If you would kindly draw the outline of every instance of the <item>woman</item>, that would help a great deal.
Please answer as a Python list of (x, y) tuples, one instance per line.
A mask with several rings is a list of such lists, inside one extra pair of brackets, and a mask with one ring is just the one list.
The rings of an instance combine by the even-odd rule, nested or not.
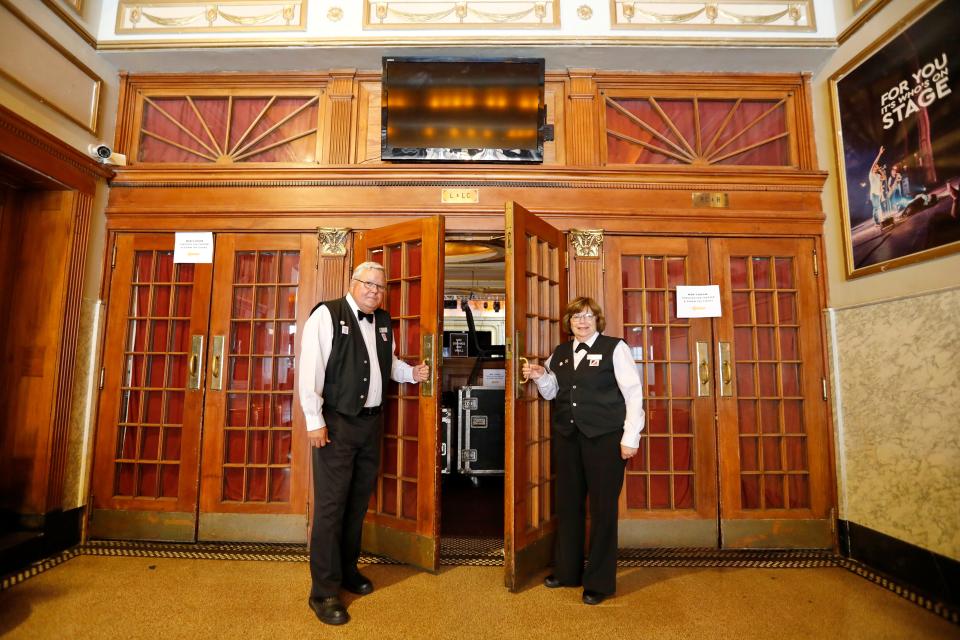
[[(567, 306), (562, 322), (574, 339), (558, 346), (544, 365), (524, 364), (522, 375), (535, 381), (542, 397), (553, 401), (553, 446), (556, 468), (556, 508), (558, 523), (553, 572), (543, 582), (549, 588), (583, 585), (583, 603), (597, 605), (616, 591), (616, 576), (618, 501), (623, 482), (626, 461), (637, 454), (644, 417), (641, 382), (629, 348), (622, 339), (600, 335), (606, 325), (602, 311), (591, 297), (578, 297)], [(587, 562), (584, 568), (585, 504), (589, 495), (591, 532)]]

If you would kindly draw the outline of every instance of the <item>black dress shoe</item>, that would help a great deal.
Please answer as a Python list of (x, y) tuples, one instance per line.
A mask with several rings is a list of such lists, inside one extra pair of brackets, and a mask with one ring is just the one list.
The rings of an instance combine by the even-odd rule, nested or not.
[(564, 583), (558, 578), (554, 574), (550, 574), (544, 578), (544, 585), (549, 588), (557, 588), (567, 586), (579, 586), (579, 582), (575, 584), (568, 584)]
[(321, 622), (330, 625), (341, 625), (347, 623), (350, 618), (344, 606), (337, 596), (320, 598), (309, 598), (309, 605)]
[(607, 595), (597, 592), (590, 590), (583, 590), (582, 601), (586, 604), (591, 605), (595, 605), (599, 604), (607, 598)]
[(366, 595), (372, 593), (374, 589), (373, 583), (367, 578), (358, 572), (357, 575), (351, 579), (344, 579), (341, 584), (343, 588), (351, 593), (358, 595)]

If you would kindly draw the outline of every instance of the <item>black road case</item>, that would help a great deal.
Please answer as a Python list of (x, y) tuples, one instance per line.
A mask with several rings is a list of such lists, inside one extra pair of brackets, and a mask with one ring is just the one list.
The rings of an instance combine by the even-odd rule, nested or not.
[(504, 432), (505, 390), (501, 389), (467, 386), (458, 390), (458, 410), (457, 429), (459, 437), (459, 449), (458, 470), (464, 475), (504, 475)]

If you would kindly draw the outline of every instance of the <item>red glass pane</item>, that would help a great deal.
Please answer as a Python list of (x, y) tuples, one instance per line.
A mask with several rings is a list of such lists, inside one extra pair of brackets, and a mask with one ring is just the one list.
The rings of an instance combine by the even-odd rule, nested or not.
[(740, 433), (757, 433), (757, 402), (754, 400), (738, 400), (738, 421)]
[(646, 349), (647, 357), (651, 360), (658, 360), (662, 361), (667, 360), (667, 331), (666, 327), (649, 327), (648, 332), (648, 339), (649, 343), (647, 351)]
[(132, 496), (134, 491), (135, 464), (125, 463), (116, 465), (116, 478), (115, 495), (122, 496)]
[(140, 422), (141, 412), (141, 394), (137, 391), (124, 391), (121, 396), (121, 409), (119, 418), (119, 422), (124, 423), (135, 423)]
[(775, 330), (771, 327), (759, 327), (756, 329), (757, 343), (757, 358), (761, 360), (776, 360), (775, 343)]
[(402, 500), (402, 517), (413, 520), (417, 520), (417, 487), (416, 483), (404, 481), (402, 484), (403, 489)]
[(784, 481), (783, 477), (779, 475), (765, 475), (763, 478), (765, 508), (769, 509), (778, 508), (782, 508), (785, 506), (783, 485)]
[(671, 430), (673, 434), (687, 434), (692, 433), (692, 426), (690, 410), (691, 405), (691, 401), (677, 400), (672, 400)]
[(145, 316), (149, 315), (149, 308), (150, 286), (133, 286), (131, 293), (131, 300), (129, 316)]
[(647, 306), (645, 316), (643, 322), (650, 324), (665, 324), (667, 315), (665, 292), (646, 292), (646, 298)]
[(383, 478), (382, 485), (381, 511), (385, 514), (392, 515), (397, 515), (397, 485), (398, 481), (392, 478)]
[(368, 258), (369, 261), (372, 261), (382, 265), (384, 264), (384, 256), (383, 258), (384, 248), (375, 248), (370, 250)]
[(165, 356), (147, 356), (146, 361), (146, 378), (145, 385), (149, 387), (163, 387), (165, 376)]
[(734, 353), (736, 360), (740, 361), (745, 360), (754, 360), (753, 339), (753, 330), (749, 327), (743, 327), (741, 328), (736, 328), (734, 332)]
[(163, 450), (162, 459), (168, 461), (179, 461), (181, 453), (181, 429), (168, 427), (163, 430)]
[(276, 359), (277, 370), (274, 390), (281, 391), (292, 391), (294, 387), (294, 357), (280, 357)]
[(403, 320), (403, 322), (406, 326), (406, 339), (404, 343), (403, 356), (417, 356), (420, 352), (420, 323), (418, 319)]
[(141, 428), (141, 450), (139, 459), (144, 460), (159, 460), (160, 429), (155, 427)]
[(151, 330), (150, 351), (159, 352), (164, 352), (168, 351), (169, 327), (169, 321), (163, 320), (151, 321)]
[(279, 282), (285, 284), (290, 284), (295, 285), (299, 283), (299, 252), (294, 252), (286, 251), (281, 253), (280, 258), (280, 265)]
[(796, 302), (794, 293), (781, 293), (777, 293), (778, 315), (778, 322), (781, 324), (797, 324)]
[[(399, 432), (399, 414), (398, 407), (400, 402), (395, 396), (387, 399), (384, 412), (384, 434), (396, 436)], [(394, 390), (389, 393), (395, 395)]]
[(664, 433), (668, 433), (668, 400), (656, 400), (648, 399), (646, 410), (646, 421), (647, 423), (646, 432), (650, 434)]
[(740, 469), (743, 471), (755, 471), (759, 470), (759, 455), (758, 438), (752, 437), (744, 437), (740, 436)]
[(165, 424), (174, 425), (180, 425), (183, 423), (184, 405), (184, 391), (169, 391), (164, 394), (166, 406), (166, 415), (164, 421)]
[(733, 313), (733, 317), (735, 325), (748, 325), (752, 324), (752, 319), (749, 293), (732, 293)]
[(223, 500), (228, 501), (243, 501), (244, 475), (244, 469), (241, 467), (223, 468)]
[(650, 470), (666, 471), (670, 470), (669, 448), (670, 439), (666, 437), (649, 437)]
[(150, 497), (156, 497), (158, 492), (158, 469), (156, 464), (140, 464), (138, 467), (137, 496)]
[(293, 400), (291, 395), (279, 395), (274, 397), (274, 409), (273, 426), (278, 427), (284, 427), (288, 428), (292, 426), (292, 412)]
[(383, 473), (389, 475), (396, 476), (398, 471), (399, 442), (397, 438), (389, 437), (385, 437), (383, 441), (383, 446), (382, 463)]
[(768, 436), (761, 438), (763, 470), (768, 471), (778, 471), (783, 470), (782, 458), (780, 448), (781, 438), (777, 437)]
[[(195, 264), (190, 263), (176, 264), (176, 274), (175, 278), (176, 282), (185, 283), (190, 283), (194, 281), (195, 271)], [(189, 287), (185, 287), (184, 289), (189, 289)]]
[(254, 291), (253, 287), (234, 287), (233, 292), (232, 318), (241, 319), (248, 319), (252, 318), (254, 305)]
[(250, 407), (249, 426), (253, 427), (264, 426), (268, 426), (270, 417), (270, 395), (249, 395)]
[(730, 267), (731, 287), (735, 290), (741, 290), (749, 288), (748, 272), (746, 258), (738, 257), (732, 257), (729, 263)]
[(628, 474), (626, 478), (627, 504), (627, 508), (632, 509), (643, 509), (647, 508), (646, 490), (646, 475)]
[(412, 440), (402, 440), (402, 454), (403, 460), (402, 464), (403, 476), (407, 478), (417, 479), (418, 475), (418, 449), (417, 442)]
[(780, 433), (779, 414), (779, 401), (775, 400), (760, 400), (761, 418), (761, 432), (766, 433)]
[(273, 386), (273, 358), (251, 358), (251, 390), (270, 390)]
[(184, 388), (186, 384), (188, 356), (184, 355), (168, 356), (168, 376), (167, 386), (173, 388)]
[(236, 252), (235, 257), (234, 283), (241, 284), (251, 284), (255, 282), (256, 268), (256, 252)]
[(270, 471), (270, 502), (289, 502), (290, 498), (290, 482), (291, 470), (288, 468), (272, 468)]
[(671, 382), (671, 393), (673, 397), (686, 397), (690, 396), (690, 365), (685, 363), (670, 364)]
[(136, 451), (136, 444), (138, 428), (130, 426), (120, 426), (118, 429), (118, 441), (117, 458), (129, 460), (135, 459)]
[(774, 294), (770, 292), (754, 292), (755, 306), (755, 316), (757, 324), (774, 324), (773, 297)]
[(762, 258), (756, 257), (752, 259), (754, 288), (759, 289), (768, 289), (773, 288), (773, 283), (769, 258)]
[(281, 319), (294, 320), (296, 315), (296, 311), (297, 287), (278, 287), (277, 317)]
[(784, 430), (787, 433), (805, 433), (802, 411), (802, 400), (783, 400), (783, 410), (784, 414), (783, 418)]
[(173, 282), (173, 268), (174, 264), (172, 251), (157, 251), (155, 258), (155, 265), (156, 269), (154, 278), (155, 282)]
[(264, 468), (247, 468), (247, 479), (248, 483), (247, 490), (247, 501), (257, 501), (261, 502), (266, 501), (266, 484), (267, 470)]
[(230, 354), (247, 354), (251, 353), (252, 340), (251, 337), (251, 323), (243, 321), (231, 321)]
[(246, 453), (246, 432), (241, 430), (227, 430), (224, 432), (225, 438), (225, 449), (224, 462), (228, 464), (241, 464), (245, 461)]
[(182, 318), (186, 318), (190, 316), (192, 307), (192, 302), (193, 286), (178, 286), (174, 288), (174, 298), (173, 307), (171, 311), (172, 316)]
[(673, 477), (674, 487), (674, 508), (681, 509), (690, 509), (694, 507), (694, 483), (693, 476), (684, 474), (685, 475), (676, 475)]
[(777, 289), (791, 289), (795, 288), (795, 282), (793, 270), (793, 258), (775, 258), (776, 280)]
[(663, 258), (657, 257), (645, 256), (643, 264), (644, 268), (644, 286), (648, 289), (662, 289), (666, 287), (666, 279)]
[(419, 280), (412, 280), (407, 283), (407, 293), (406, 302), (404, 310), (405, 315), (420, 315), (421, 291), (421, 284)]
[(145, 356), (135, 355), (129, 355), (126, 357), (125, 376), (121, 386), (128, 387), (143, 386), (145, 366)]
[(146, 411), (144, 417), (143, 422), (151, 424), (161, 424), (163, 417), (163, 391), (149, 391), (144, 393), (144, 402)]
[(800, 365), (788, 363), (780, 364), (781, 369), (782, 383), (782, 392), (784, 396), (797, 396), (801, 395), (800, 386)]
[(290, 464), (292, 436), (290, 431), (285, 430), (283, 431), (273, 431), (271, 435), (273, 441), (271, 455), (271, 464)]
[(416, 399), (407, 399), (402, 401), (404, 409), (403, 416), (403, 436), (416, 438), (418, 436), (419, 424), (419, 401)]
[(760, 507), (760, 483), (759, 476), (755, 475), (745, 475), (741, 477), (741, 504), (743, 509), (756, 509)]
[[(139, 320), (135, 321), (130, 321), (128, 325), (128, 337), (126, 347), (126, 351), (143, 352), (147, 351), (147, 335), (148, 321), (144, 320)], [(138, 376), (135, 382), (138, 385), (142, 384), (142, 378)]]
[(788, 476), (789, 502), (789, 508), (810, 508), (809, 481), (809, 476), (792, 474)]
[(136, 251), (134, 259), (133, 282), (148, 282), (152, 281), (152, 271), (153, 251)]
[(191, 338), (189, 321), (185, 320), (176, 320), (171, 322), (173, 333), (169, 346), (169, 351), (173, 352), (186, 353), (190, 351), (191, 347)]
[(621, 271), (622, 285), (623, 289), (629, 289), (638, 288), (642, 287), (641, 270), (640, 272), (641, 258), (638, 256), (623, 256), (621, 259)]
[(755, 396), (754, 377), (753, 378), (754, 369), (754, 365), (750, 364), (736, 363), (736, 383), (740, 397), (750, 397)]
[(294, 355), (295, 350), (296, 322), (278, 322), (276, 326), (276, 353), (283, 355)]
[(759, 378), (760, 391), (760, 395), (764, 397), (773, 397), (779, 395), (777, 391), (776, 364), (764, 364), (762, 363), (757, 365), (757, 369)]
[(791, 437), (785, 438), (786, 458), (786, 469), (793, 471), (804, 471), (808, 470), (806, 441), (805, 437)]
[(685, 437), (676, 437), (672, 439), (673, 453), (673, 465), (672, 469), (675, 471), (693, 471), (692, 450), (692, 439)]
[(252, 353), (257, 354), (272, 354), (274, 351), (274, 332), (275, 326), (274, 322), (253, 322)]
[(269, 438), (269, 432), (265, 430), (255, 430), (248, 432), (249, 437), (247, 453), (247, 464), (266, 464), (268, 460)]
[(655, 509), (669, 509), (671, 506), (670, 492), (671, 476), (667, 475), (650, 475), (650, 508)]
[(646, 397), (650, 398), (655, 397), (665, 397), (668, 395), (667, 390), (667, 379), (666, 372), (667, 366), (663, 363), (644, 366), (644, 373), (647, 378), (646, 383)]
[(401, 245), (395, 245), (393, 246), (387, 247), (388, 263), (385, 267), (386, 269), (386, 275), (388, 279), (398, 279), (402, 277), (402, 250)]
[(249, 387), (250, 358), (246, 357), (231, 357), (228, 358), (228, 364), (227, 387), (232, 390), (247, 390)]
[(237, 394), (227, 394), (227, 400), (225, 425), (230, 426), (246, 426), (246, 410), (247, 404), (245, 395)]
[(161, 317), (170, 315), (171, 286), (154, 286), (153, 291), (153, 307), (150, 315)]
[(407, 251), (407, 270), (406, 277), (419, 277), (421, 274), (421, 259), (422, 261), (421, 252), (422, 254), (420, 241), (415, 243), (410, 243), (406, 245)]
[(273, 283), (277, 282), (278, 266), (278, 257), (276, 253), (271, 251), (263, 251), (258, 253), (257, 282), (262, 283)]
[(271, 286), (262, 287), (255, 288), (255, 297), (256, 301), (254, 318), (261, 318), (272, 319), (276, 317), (276, 288)]
[(673, 360), (681, 360), (690, 361), (689, 328), (684, 326), (671, 326), (669, 334), (670, 336), (670, 358)]
[(781, 356), (782, 360), (799, 360), (799, 347), (798, 330), (793, 328), (783, 328), (779, 328)]
[(681, 257), (667, 258), (667, 284), (669, 288), (674, 289), (677, 285), (686, 285), (686, 258)]
[(401, 283), (395, 283), (388, 286), (385, 302), (387, 311), (393, 316), (397, 316), (402, 315), (401, 305), (402, 303), (402, 287)]
[(623, 307), (623, 318), (625, 323), (635, 324), (639, 324), (643, 321), (642, 316), (642, 293), (638, 292), (629, 292), (624, 294)]
[(162, 465), (160, 468), (160, 497), (169, 498), (176, 498), (179, 494), (179, 465)]

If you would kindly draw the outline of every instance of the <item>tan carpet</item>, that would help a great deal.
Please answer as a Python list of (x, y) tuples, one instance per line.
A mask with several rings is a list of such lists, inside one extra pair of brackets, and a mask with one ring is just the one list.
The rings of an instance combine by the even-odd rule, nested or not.
[(0, 633), (6, 638), (269, 638), (279, 640), (306, 638), (447, 638), (602, 639), (717, 638), (756, 639), (867, 638), (871, 639), (960, 638), (960, 628), (841, 568), (789, 569), (703, 568), (624, 568), (619, 571), (619, 595), (595, 608), (581, 604), (579, 589), (547, 590), (537, 581), (518, 594), (509, 594), (502, 586), (502, 567), (445, 567), (437, 576), (396, 565), (372, 565), (363, 569), (377, 587), (371, 596), (345, 598), (353, 621), (342, 627), (323, 626), (306, 606), (309, 578), (306, 563), (80, 556), (0, 593)]

